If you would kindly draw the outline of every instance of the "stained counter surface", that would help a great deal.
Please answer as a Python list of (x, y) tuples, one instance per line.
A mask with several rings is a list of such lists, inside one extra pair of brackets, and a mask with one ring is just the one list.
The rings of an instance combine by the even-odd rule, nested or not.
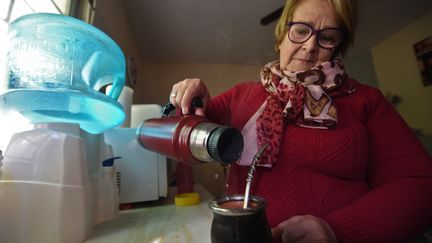
[(175, 188), (169, 188), (168, 198), (160, 202), (152, 204), (140, 208), (120, 211), (119, 216), (115, 219), (111, 221), (101, 223), (94, 228), (91, 235), (88, 240), (84, 241), (86, 243), (174, 243), (205, 243), (210, 242), (210, 231), (213, 214), (208, 204), (214, 197), (205, 189), (200, 185), (194, 185), (194, 191), (199, 193), (200, 197), (200, 203), (192, 206), (175, 206), (174, 199)]

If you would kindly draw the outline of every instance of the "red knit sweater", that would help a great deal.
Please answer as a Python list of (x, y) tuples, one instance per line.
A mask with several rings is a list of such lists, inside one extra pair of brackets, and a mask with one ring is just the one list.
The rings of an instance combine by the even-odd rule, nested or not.
[[(266, 213), (271, 227), (295, 215), (311, 214), (324, 219), (333, 229), (339, 242), (406, 242), (423, 233), (432, 223), (432, 161), (410, 129), (377, 88), (359, 84), (357, 91), (353, 94), (335, 99), (338, 115), (338, 127), (332, 130), (303, 128), (292, 124), (285, 127), (278, 161), (272, 169), (257, 168), (250, 193), (267, 199), (268, 204)], [(248, 120), (262, 104), (268, 95), (259, 82), (249, 82), (240, 84), (220, 95), (213, 98), (207, 108), (207, 118), (221, 124), (228, 124), (241, 130)], [(230, 167), (227, 189), (228, 194), (243, 194), (248, 168), (235, 164)]]

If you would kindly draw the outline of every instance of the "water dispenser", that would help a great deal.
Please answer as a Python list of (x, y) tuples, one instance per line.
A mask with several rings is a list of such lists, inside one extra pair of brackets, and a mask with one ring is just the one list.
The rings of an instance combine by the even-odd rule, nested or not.
[[(0, 177), (0, 242), (80, 242), (89, 236), (94, 224), (101, 220), (95, 207), (100, 204), (97, 195), (98, 175), (104, 176), (101, 161), (113, 156), (112, 152), (103, 140), (103, 132), (119, 125), (123, 122), (125, 115), (121, 106), (116, 100), (121, 92), (125, 81), (125, 58), (119, 46), (109, 37), (97, 28), (75, 18), (56, 14), (38, 13), (21, 17), (10, 23), (8, 37), (9, 43), (4, 71), (6, 78), (0, 82), (0, 111), (16, 111), (31, 122), (32, 129), (13, 134), (4, 153)], [(107, 95), (98, 90), (109, 84), (113, 85)]]

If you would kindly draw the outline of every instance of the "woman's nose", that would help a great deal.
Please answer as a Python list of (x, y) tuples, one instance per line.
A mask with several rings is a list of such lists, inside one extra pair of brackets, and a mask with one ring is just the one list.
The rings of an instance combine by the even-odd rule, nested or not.
[(317, 41), (317, 35), (315, 34), (313, 34), (307, 41), (302, 44), (302, 48), (307, 51), (309, 52), (313, 52), (314, 51), (318, 48), (319, 48)]

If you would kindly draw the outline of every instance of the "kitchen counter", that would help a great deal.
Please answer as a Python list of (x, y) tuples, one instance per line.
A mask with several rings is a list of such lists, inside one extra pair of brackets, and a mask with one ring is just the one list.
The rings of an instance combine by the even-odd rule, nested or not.
[(213, 216), (211, 209), (208, 207), (208, 203), (214, 198), (206, 189), (200, 185), (194, 185), (194, 191), (199, 193), (201, 199), (199, 204), (191, 206), (176, 206), (174, 203), (174, 194), (176, 189), (169, 187), (167, 199), (156, 203), (151, 203), (144, 207), (140, 208), (120, 211), (119, 216), (114, 220), (102, 223), (96, 226), (93, 230), (91, 236), (85, 243), (182, 243), (203, 243), (210, 242), (210, 233), (211, 223)]

